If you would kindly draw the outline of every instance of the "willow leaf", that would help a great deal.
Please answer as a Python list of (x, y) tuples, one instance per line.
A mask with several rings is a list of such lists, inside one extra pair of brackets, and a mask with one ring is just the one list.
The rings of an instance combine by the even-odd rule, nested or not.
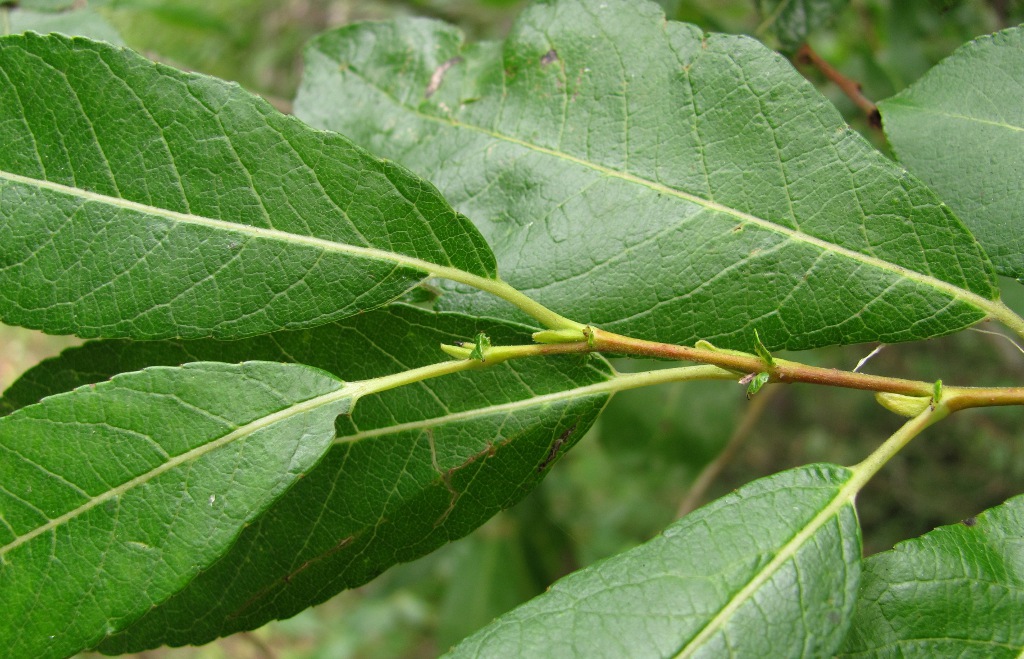
[(611, 657), (830, 656), (840, 645), (852, 614), (860, 571), (860, 534), (848, 484), (852, 472), (834, 465), (812, 465), (758, 480), (678, 521), (650, 542), (572, 574), (553, 585), (547, 593), (501, 617), (455, 648), (448, 657), (550, 656), (567, 657)]
[(452, 210), (436, 190), (398, 165), (377, 159), (339, 135), (313, 130), (232, 84), (155, 64), (128, 50), (80, 39), (29, 34), (0, 38), (0, 236), (0, 320), (52, 332), (94, 336), (146, 338), (215, 336), (229, 338), (322, 323), (387, 303), (430, 273), (475, 282), (494, 283), (494, 257), (470, 222)]
[(1017, 496), (999, 506), (953, 526), (941, 527), (921, 537), (901, 543), (891, 551), (873, 555), (864, 561), (863, 581), (851, 629), (843, 648), (843, 656), (869, 657), (916, 656), (979, 658), (1015, 658), (1024, 655), (1024, 630), (1021, 614), (1024, 609), (1024, 496)]
[[(529, 492), (587, 429), (608, 399), (611, 374), (603, 359), (594, 357), (570, 356), (516, 361), (450, 375), (362, 398), (349, 417), (338, 419), (336, 442), (322, 463), (241, 534), (231, 551), (182, 592), (100, 646), (105, 652), (126, 652), (166, 644), (198, 643), (294, 614), (345, 589), (361, 585), (396, 563), (411, 560), (467, 533)], [(442, 356), (438, 344), (470, 339), (484, 331), (496, 345), (529, 342), (531, 327), (449, 313), (439, 314), (404, 305), (392, 306), (319, 327), (229, 342), (207, 340), (146, 342), (96, 341), (70, 350), (28, 372), (4, 397), (13, 407), (87, 381), (100, 380), (119, 370), (201, 359), (268, 359), (306, 362), (348, 381), (366, 380), (434, 363)]]
[[(516, 288), (573, 319), (631, 335), (679, 344), (704, 339), (748, 350), (756, 327), (769, 348), (806, 348), (834, 343), (911, 340), (957, 330), (986, 316), (997, 295), (990, 263), (971, 235), (931, 191), (868, 145), (786, 60), (749, 37), (702, 33), (694, 26), (667, 21), (656, 3), (621, 0), (565, 0), (535, 5), (523, 12), (504, 43), (467, 44), (456, 29), (434, 21), (410, 20), (345, 27), (318, 37), (310, 46), (295, 113), (313, 125), (341, 131), (375, 152), (386, 154), (434, 181), (456, 207), (473, 219), (493, 247), (504, 277)], [(481, 296), (448, 293), (438, 300), (443, 307), (489, 312), (495, 308)]]
[(1024, 188), (1019, 184), (1024, 163), (1024, 105), (1021, 101), (1024, 88), (1024, 27), (1015, 27), (968, 42), (919, 80), (895, 96), (879, 103), (886, 134), (901, 162), (930, 185), (948, 203), (984, 245), (1001, 275), (1024, 278)]
[(0, 420), (0, 597), (6, 614), (0, 618), (0, 643), (9, 656), (56, 657), (74, 654), (133, 621), (193, 580), (226, 550), (244, 527), (323, 457), (334, 437), (334, 418), (348, 410), (356, 389), (320, 371), (302, 366), (252, 362), (239, 365), (198, 363), (176, 368), (159, 367), (121, 376), (28, 406)]

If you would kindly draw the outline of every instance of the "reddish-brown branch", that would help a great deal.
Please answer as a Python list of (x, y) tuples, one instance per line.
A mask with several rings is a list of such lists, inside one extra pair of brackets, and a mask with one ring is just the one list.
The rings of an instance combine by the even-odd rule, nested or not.
[(591, 327), (592, 336), (591, 343), (595, 349), (602, 352), (690, 361), (711, 364), (740, 373), (769, 372), (771, 382), (781, 383), (800, 382), (865, 390), (890, 392), (913, 396), (931, 396), (933, 384), (924, 382), (830, 369), (777, 360), (774, 366), (769, 367), (757, 356), (646, 341), (623, 336)]
[(838, 86), (843, 93), (848, 97), (862, 110), (871, 126), (877, 128), (881, 128), (881, 117), (876, 105), (863, 94), (861, 86), (858, 82), (849, 78), (833, 67), (805, 42), (794, 54), (794, 60), (799, 63), (803, 62), (811, 65), (821, 72), (825, 77)]

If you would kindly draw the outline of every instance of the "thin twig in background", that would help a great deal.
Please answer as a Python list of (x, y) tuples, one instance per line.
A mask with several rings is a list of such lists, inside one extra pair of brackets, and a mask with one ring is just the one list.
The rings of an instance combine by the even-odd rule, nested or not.
[(806, 42), (794, 54), (794, 62), (809, 64), (817, 69), (828, 79), (839, 87), (841, 91), (855, 103), (864, 113), (869, 124), (875, 128), (881, 128), (881, 117), (875, 103), (862, 94), (861, 84), (849, 78), (833, 67), (818, 54)]
[(756, 427), (768, 404), (781, 389), (775, 386), (764, 389), (754, 396), (742, 419), (734, 430), (725, 447), (713, 461), (706, 465), (678, 507), (677, 516), (682, 517), (697, 508), (710, 486), (726, 466), (738, 452), (741, 446)]
[(262, 659), (275, 659), (276, 656), (274, 652), (270, 647), (254, 634), (247, 631), (238, 633), (238, 637), (243, 639), (251, 645), (258, 656)]

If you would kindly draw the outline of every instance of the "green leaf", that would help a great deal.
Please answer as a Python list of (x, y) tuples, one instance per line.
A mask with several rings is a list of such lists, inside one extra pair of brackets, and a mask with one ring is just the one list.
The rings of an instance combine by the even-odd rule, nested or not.
[(758, 0), (757, 5), (763, 19), (758, 28), (758, 34), (765, 30), (769, 30), (776, 35), (784, 49), (794, 49), (806, 41), (808, 35), (816, 29), (829, 23), (845, 8), (850, 0)]
[[(610, 370), (602, 358), (564, 356), (513, 361), (450, 375), (362, 398), (350, 416), (337, 420), (338, 439), (323, 461), (241, 534), (231, 551), (182, 592), (100, 647), (107, 652), (127, 652), (160, 645), (202, 643), (221, 635), (259, 626), (271, 619), (288, 617), (345, 589), (361, 585), (395, 564), (417, 558), (467, 533), (532, 490), (557, 461), (586, 431), (607, 400)], [(532, 328), (397, 305), (316, 328), (228, 342), (206, 340), (150, 342), (96, 341), (68, 351), (28, 372), (7, 394), (4, 400), (28, 400), (83, 381), (100, 379), (121, 368), (137, 368), (146, 363), (172, 363), (199, 358), (299, 360), (327, 370), (346, 381), (365, 380), (440, 361), (439, 344), (470, 339), (483, 330), (497, 345), (528, 342)]]
[(860, 570), (860, 536), (848, 481), (853, 473), (834, 465), (812, 465), (758, 480), (678, 521), (651, 542), (568, 576), (551, 587), (548, 592), (495, 621), (454, 649), (451, 657), (514, 656), (619, 656), (642, 657), (687, 656), (829, 656), (840, 646), (852, 613)]
[(0, 643), (11, 656), (42, 657), (71, 655), (125, 626), (191, 582), (229, 547), (242, 529), (321, 459), (334, 437), (334, 418), (348, 410), (355, 392), (350, 386), (313, 368), (251, 361), (240, 365), (198, 363), (176, 368), (159, 367), (121, 376), (22, 409), (0, 420), (0, 597), (6, 613), (0, 620)]
[(490, 339), (485, 333), (478, 333), (473, 342), (473, 347), (470, 355), (470, 359), (476, 359), (482, 362), (485, 361), (485, 353), (487, 349), (491, 347)]
[(774, 367), (775, 363), (771, 354), (762, 342), (756, 328), (754, 331), (754, 346), (755, 352), (765, 363), (768, 367)]
[(971, 229), (988, 252), (998, 273), (1017, 278), (1024, 277), (1024, 189), (1020, 184), (1024, 161), (1024, 105), (1021, 101), (1021, 90), (1024, 86), (1024, 28), (1016, 27), (968, 42), (904, 91), (878, 104), (888, 140), (902, 163), (929, 184)]
[[(997, 295), (990, 264), (972, 236), (930, 190), (869, 146), (785, 59), (747, 37), (702, 33), (694, 26), (667, 21), (656, 4), (623, 0), (564, 0), (532, 6), (522, 14), (504, 43), (465, 44), (458, 30), (433, 21), (412, 20), (351, 26), (317, 37), (309, 48), (295, 113), (313, 125), (342, 131), (371, 150), (388, 155), (435, 182), (454, 205), (474, 220), (494, 249), (505, 280), (543, 304), (575, 320), (646, 339), (690, 344), (704, 338), (724, 347), (750, 349), (754, 325), (772, 342), (766, 347), (798, 349), (836, 343), (910, 340), (954, 331), (982, 319)], [(437, 301), (442, 308), (504, 315), (490, 300), (455, 287)]]
[(1024, 627), (1021, 623), (1024, 602), (1024, 496), (1016, 496), (1000, 506), (952, 526), (941, 527), (921, 537), (901, 543), (891, 551), (874, 555), (865, 560), (861, 589), (851, 628), (842, 652), (861, 657), (868, 656), (1015, 658), (1024, 653)]
[(129, 51), (80, 39), (29, 34), (0, 38), (0, 251), (0, 320), (52, 332), (96, 336), (146, 338), (214, 336), (228, 338), (319, 324), (380, 305), (402, 294), (428, 274), (492, 282), (495, 275), (493, 255), (469, 221), (454, 212), (434, 188), (397, 165), (377, 159), (340, 136), (311, 129), (232, 84), (154, 64)]

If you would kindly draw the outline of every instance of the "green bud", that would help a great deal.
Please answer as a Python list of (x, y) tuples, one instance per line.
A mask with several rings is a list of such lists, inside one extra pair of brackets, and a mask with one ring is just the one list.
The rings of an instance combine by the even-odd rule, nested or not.
[(568, 343), (582, 342), (588, 339), (582, 330), (572, 329), (560, 329), (556, 330), (544, 330), (536, 332), (531, 336), (536, 343), (545, 344)]
[(907, 417), (916, 417), (927, 409), (932, 399), (928, 397), (909, 396), (905, 395), (887, 392), (876, 392), (875, 397), (879, 404), (894, 413)]

